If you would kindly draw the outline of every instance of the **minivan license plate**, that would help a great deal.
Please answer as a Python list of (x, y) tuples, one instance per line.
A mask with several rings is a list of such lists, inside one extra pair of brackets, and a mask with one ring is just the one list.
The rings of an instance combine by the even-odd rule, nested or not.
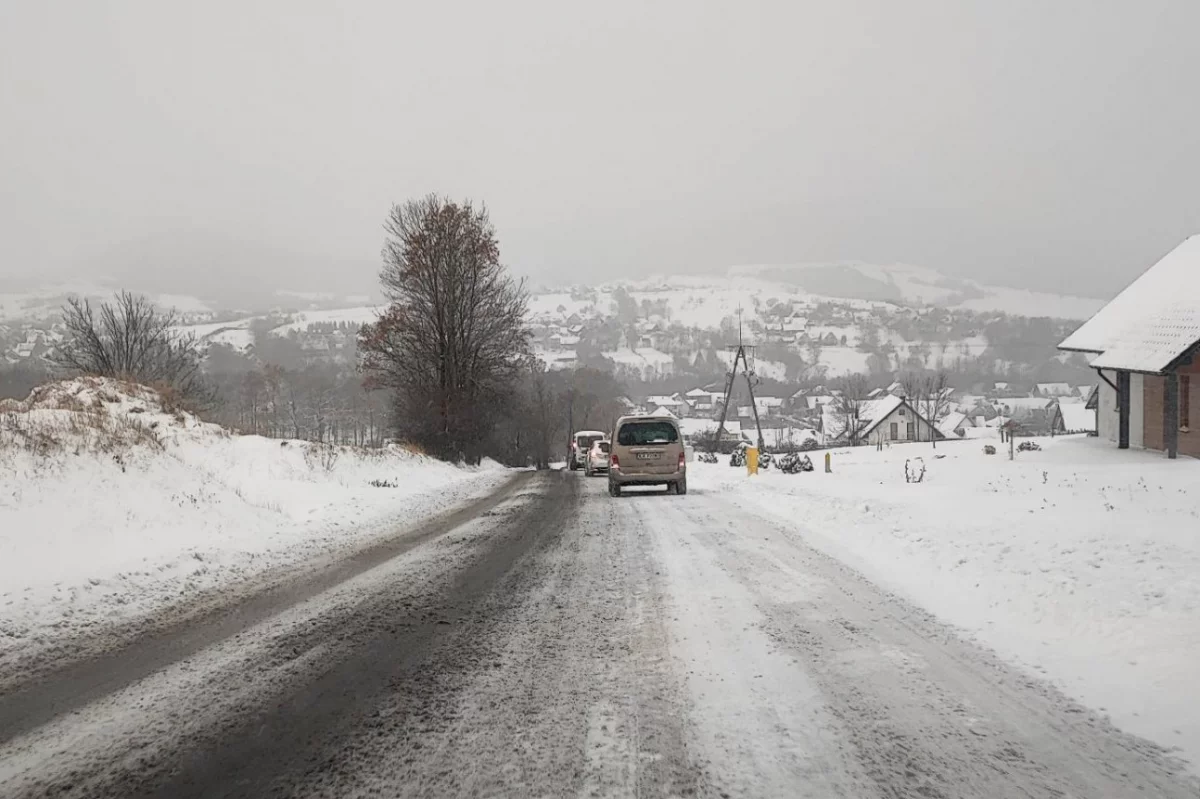
[(638, 453), (636, 458), (644, 460), (655, 459), (660, 457), (659, 453)]

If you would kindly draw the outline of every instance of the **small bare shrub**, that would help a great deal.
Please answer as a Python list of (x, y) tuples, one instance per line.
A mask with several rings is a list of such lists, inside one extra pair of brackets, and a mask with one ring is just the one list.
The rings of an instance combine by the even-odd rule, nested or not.
[(333, 471), (340, 457), (340, 450), (337, 446), (324, 444), (311, 444), (305, 450), (304, 455), (306, 463), (313, 470), (319, 469), (328, 473)]
[(398, 488), (399, 486), (398, 482), (384, 479), (374, 479), (369, 481), (369, 485), (379, 488)]

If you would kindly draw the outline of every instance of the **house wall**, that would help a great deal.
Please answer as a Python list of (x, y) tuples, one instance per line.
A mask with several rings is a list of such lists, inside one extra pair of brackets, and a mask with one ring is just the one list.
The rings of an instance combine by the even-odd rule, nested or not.
[(1143, 405), (1144, 409), (1143, 434), (1143, 444), (1145, 448), (1155, 450), (1164, 450), (1163, 421), (1164, 391), (1165, 378), (1157, 376), (1149, 375), (1143, 378)]
[[(1115, 444), (1119, 442), (1119, 415), (1117, 409), (1117, 393), (1105, 380), (1100, 381), (1098, 391), (1097, 428), (1098, 436)], [(1115, 372), (1103, 371), (1104, 377), (1115, 383), (1116, 379)]]
[[(1143, 378), (1144, 434), (1144, 448), (1160, 451), (1165, 450), (1163, 420), (1165, 377), (1147, 375)], [(1178, 454), (1200, 458), (1200, 394), (1200, 371), (1196, 371), (1197, 367), (1193, 366), (1180, 372), (1189, 376), (1191, 384), (1190, 388), (1189, 415), (1191, 426), (1188, 432), (1180, 431), (1178, 442)]]
[[(1119, 416), (1116, 391), (1107, 382), (1101, 381), (1099, 388), (1099, 404), (1097, 412), (1097, 432), (1099, 436), (1115, 444), (1119, 443)], [(1130, 448), (1144, 448), (1145, 436), (1145, 389), (1143, 376), (1139, 374), (1131, 374), (1130, 385), (1131, 408), (1130, 413)], [(1118, 382), (1116, 372), (1104, 370), (1103, 375), (1114, 383)]]
[(1139, 374), (1132, 374), (1130, 384), (1131, 411), (1130, 416), (1130, 448), (1144, 448), (1144, 376)]

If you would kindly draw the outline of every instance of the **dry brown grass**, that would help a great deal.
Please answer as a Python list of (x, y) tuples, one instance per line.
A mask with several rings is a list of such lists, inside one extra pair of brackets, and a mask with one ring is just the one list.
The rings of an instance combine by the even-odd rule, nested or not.
[(187, 415), (199, 416), (199, 409), (189, 402), (177, 388), (163, 384), (150, 387), (157, 393), (162, 410), (171, 415), (178, 422), (182, 424), (185, 420)]
[(395, 447), (416, 456), (429, 457), (429, 453), (420, 444), (407, 441), (399, 441), (395, 443)]
[[(91, 377), (72, 381), (52, 382), (35, 388), (25, 402), (5, 401), (0, 414), (0, 450), (28, 452), (38, 458), (67, 454), (115, 454), (141, 447), (148, 447), (161, 450), (164, 445), (154, 422), (148, 424), (136, 416), (111, 413), (105, 405), (120, 402), (125, 398), (145, 396), (145, 391), (136, 385), (106, 382)], [(90, 402), (80, 395), (86, 390), (94, 391)]]

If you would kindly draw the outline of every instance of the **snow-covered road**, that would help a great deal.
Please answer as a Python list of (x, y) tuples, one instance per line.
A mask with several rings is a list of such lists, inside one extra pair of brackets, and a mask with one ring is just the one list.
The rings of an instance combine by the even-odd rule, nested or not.
[[(148, 673), (115, 657), (104, 692), (42, 714), (36, 725), (12, 725), (1, 702), (0, 796), (293, 796), (1116, 797), (1197, 797), (1200, 787), (1166, 751), (1112, 728), (1101, 716), (956, 635), (954, 631), (835, 560), (809, 547), (791, 524), (756, 516), (702, 483), (684, 497), (636, 493), (612, 500), (600, 480), (559, 472), (530, 475), (457, 526), (436, 529), (372, 568), (278, 607)], [(62, 697), (52, 674), (27, 687), (30, 696)]]

